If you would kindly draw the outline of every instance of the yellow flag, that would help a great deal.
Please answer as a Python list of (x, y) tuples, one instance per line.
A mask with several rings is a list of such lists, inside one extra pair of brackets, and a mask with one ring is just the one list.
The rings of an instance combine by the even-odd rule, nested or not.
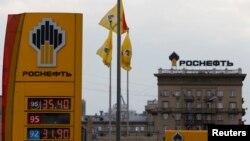
[[(103, 17), (99, 23), (102, 26), (108, 29), (110, 29), (110, 20), (111, 22), (111, 27), (113, 31), (117, 33), (117, 3), (113, 8), (108, 11), (109, 12)], [(121, 15), (120, 19), (121, 23), (120, 27), (122, 28), (120, 30), (121, 34), (122, 34), (128, 30), (128, 27), (126, 23), (124, 11), (122, 1), (120, 3), (120, 12), (121, 10), (120, 17)]]
[(122, 45), (121, 54), (121, 62), (122, 68), (128, 71), (130, 71), (132, 68), (130, 64), (131, 64), (132, 52), (132, 48), (131, 43), (128, 32), (127, 35), (126, 35)]
[(97, 54), (103, 59), (103, 63), (107, 66), (110, 67), (112, 58), (112, 30), (110, 30), (109, 33), (108, 37), (102, 46), (97, 50)]

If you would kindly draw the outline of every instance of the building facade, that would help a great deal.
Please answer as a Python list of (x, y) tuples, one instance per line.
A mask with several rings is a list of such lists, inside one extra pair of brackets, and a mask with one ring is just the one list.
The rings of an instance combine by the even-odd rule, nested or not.
[[(154, 125), (153, 123), (148, 121), (148, 117), (146, 112), (140, 114), (133, 110), (128, 111), (127, 113), (127, 103), (126, 105), (125, 102), (121, 105), (121, 130), (120, 128), (121, 134), (121, 139), (125, 141), (137, 140), (146, 141), (157, 141), (160, 137), (159, 133), (154, 130)], [(95, 140), (101, 141), (105, 141), (107, 140), (114, 141), (116, 137), (116, 117), (117, 105), (115, 104), (112, 108), (110, 113), (106, 112), (100, 111), (100, 114), (96, 114), (92, 116), (90, 115), (86, 116), (82, 123), (83, 124), (82, 126), (85, 131), (85, 137), (83, 137), (83, 141), (97, 141)], [(129, 123), (128, 121), (129, 118)]]
[(245, 113), (245, 110), (242, 105), (244, 101), (242, 97), (242, 91), (243, 81), (247, 75), (242, 73), (241, 69), (233, 70), (189, 70), (163, 69), (159, 69), (155, 75), (158, 81), (158, 100), (148, 101), (148, 104), (145, 108), (149, 115), (149, 119), (154, 122), (154, 129), (163, 135), (164, 131), (171, 129), (178, 130), (182, 129), (193, 130), (197, 130), (207, 129), (207, 124), (242, 124), (242, 117)]
[[(165, 139), (164, 134), (165, 130), (206, 130), (209, 124), (213, 124), (232, 125), (243, 124), (242, 118), (245, 114), (245, 108), (242, 107), (244, 100), (242, 96), (242, 90), (243, 82), (246, 76), (241, 69), (231, 70), (226, 69), (222, 70), (210, 69), (212, 70), (188, 70), (184, 69), (180, 70), (174, 69), (159, 69), (157, 73), (153, 75), (157, 78), (158, 91), (157, 95), (158, 99), (148, 100), (144, 113), (138, 114), (134, 111), (129, 111), (129, 127), (126, 121), (128, 120), (127, 105), (123, 103), (121, 111), (121, 139), (126, 140), (158, 141), (164, 141)], [(100, 115), (88, 116), (88, 118), (83, 121), (83, 127), (87, 129), (86, 133), (89, 138), (86, 140), (115, 140), (116, 122), (115, 124), (116, 112), (116, 105), (114, 105), (110, 115), (107, 113), (100, 112)], [(111, 123), (109, 121), (111, 115)]]

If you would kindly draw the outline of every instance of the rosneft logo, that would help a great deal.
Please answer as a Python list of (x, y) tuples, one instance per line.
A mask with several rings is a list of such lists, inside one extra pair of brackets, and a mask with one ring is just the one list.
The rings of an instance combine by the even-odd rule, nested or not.
[(175, 66), (176, 68), (176, 64), (179, 59), (179, 57), (174, 51), (169, 57), (169, 58), (172, 63), (172, 67)]
[(65, 31), (62, 30), (60, 26), (59, 26), (49, 18), (44, 18), (43, 21), (38, 24), (30, 33), (30, 43), (31, 47), (35, 49), (37, 52), (37, 63), (38, 67), (56, 67), (57, 52), (62, 48), (64, 47), (65, 43)]
[(177, 132), (173, 137), (173, 141), (184, 141), (183, 138), (183, 136), (179, 133)]
[(188, 67), (190, 66), (195, 67), (199, 67), (203, 66), (208, 67), (212, 67), (225, 66), (229, 67), (233, 66), (233, 62), (232, 62), (228, 60), (179, 60), (179, 57), (177, 53), (173, 52), (169, 57), (169, 59), (172, 63), (172, 68), (175, 67), (177, 67), (177, 60), (180, 67)]
[(129, 57), (131, 55), (131, 51), (128, 49), (126, 49), (123, 53), (123, 55)]

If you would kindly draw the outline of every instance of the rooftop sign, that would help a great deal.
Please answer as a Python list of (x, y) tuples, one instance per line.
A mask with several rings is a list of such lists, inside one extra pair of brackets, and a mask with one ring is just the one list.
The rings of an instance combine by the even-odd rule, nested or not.
[(179, 61), (179, 66), (204, 66), (208, 67), (212, 66), (216, 67), (221, 66), (225, 66), (229, 67), (233, 66), (233, 62), (231, 62), (228, 60), (179, 60), (179, 56), (174, 52), (169, 56), (170, 61), (172, 61), (172, 67), (176, 66), (178, 59)]

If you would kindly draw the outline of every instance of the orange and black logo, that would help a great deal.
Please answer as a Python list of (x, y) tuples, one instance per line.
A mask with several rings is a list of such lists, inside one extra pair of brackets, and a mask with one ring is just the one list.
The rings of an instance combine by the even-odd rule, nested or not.
[(60, 26), (59, 26), (49, 18), (46, 18), (36, 26), (30, 33), (30, 46), (36, 50), (38, 55), (36, 56), (38, 57), (37, 61), (38, 67), (56, 67), (56, 63), (57, 53), (60, 49), (64, 47), (65, 43), (65, 31), (62, 30)]
[(183, 141), (183, 136), (179, 133), (177, 132), (173, 137), (173, 141)]
[(175, 66), (176, 68), (176, 63), (179, 59), (179, 57), (174, 51), (169, 57), (169, 58), (172, 63), (172, 67)]

